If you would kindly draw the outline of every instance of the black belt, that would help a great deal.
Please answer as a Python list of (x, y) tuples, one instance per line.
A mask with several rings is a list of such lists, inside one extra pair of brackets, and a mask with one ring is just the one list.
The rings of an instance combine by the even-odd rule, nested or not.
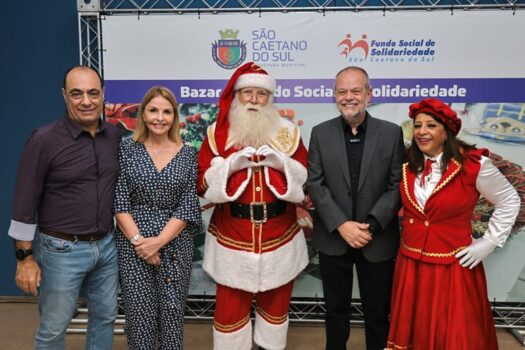
[(107, 232), (105, 233), (100, 233), (86, 234), (76, 235), (57, 232), (45, 230), (41, 230), (41, 232), (49, 236), (60, 239), (74, 242), (75, 241), (96, 241), (102, 239), (107, 236)]
[(248, 219), (255, 223), (265, 223), (267, 220), (278, 216), (284, 214), (285, 210), (286, 210), (287, 202), (280, 200), (268, 203), (264, 202), (253, 202), (249, 204), (245, 204), (236, 202), (229, 203), (231, 216), (239, 218)]

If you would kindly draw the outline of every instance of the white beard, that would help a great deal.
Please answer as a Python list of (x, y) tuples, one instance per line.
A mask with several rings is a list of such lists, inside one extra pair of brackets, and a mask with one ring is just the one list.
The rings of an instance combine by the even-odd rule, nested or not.
[(249, 146), (253, 147), (257, 149), (261, 146), (270, 144), (271, 136), (275, 134), (279, 126), (279, 120), (281, 117), (277, 109), (272, 105), (270, 101), (267, 105), (263, 107), (249, 103), (242, 105), (236, 95), (232, 102), (229, 115), (229, 121), (230, 125), (229, 132), (229, 141), (233, 142), (235, 146), (242, 148)]

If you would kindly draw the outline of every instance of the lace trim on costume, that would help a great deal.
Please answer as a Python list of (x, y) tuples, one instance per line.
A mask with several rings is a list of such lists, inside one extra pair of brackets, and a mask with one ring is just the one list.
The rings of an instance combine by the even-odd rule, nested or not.
[(434, 257), (443, 258), (447, 258), (454, 255), (466, 247), (467, 246), (462, 246), (450, 252), (444, 253), (434, 253), (423, 251), (422, 249), (410, 247), (404, 243), (403, 239), (401, 239), (401, 245), (407, 250), (416, 253), (418, 253), (424, 256)]
[[(425, 215), (424, 209), (413, 199), (410, 193), (408, 185), (408, 177), (407, 175), (408, 163), (404, 163), (402, 169), (403, 184), (406, 197), (413, 207), (422, 214)], [(453, 172), (448, 175), (446, 179), (445, 179), (438, 185), (433, 190), (431, 195), (433, 195), (439, 191), (451, 181), (457, 174), (461, 170), (462, 166), (457, 161), (453, 159), (452, 161), (457, 167)]]
[(408, 200), (414, 208), (422, 214), (424, 215), (424, 211), (418, 203), (414, 200), (410, 194), (408, 184), (408, 179), (407, 175), (408, 163), (404, 163), (402, 169), (403, 184), (405, 192), (405, 194)]
[(256, 310), (259, 315), (268, 322), (272, 324), (280, 324), (284, 323), (287, 319), (288, 318), (288, 314), (287, 313), (282, 316), (273, 316), (269, 314), (265, 311), (259, 307), (257, 307)]
[(218, 331), (225, 333), (232, 332), (237, 330), (241, 328), (246, 324), (248, 323), (250, 319), (250, 315), (247, 315), (247, 316), (236, 323), (231, 325), (224, 325), (215, 321), (214, 322), (214, 328)]
[(452, 159), (452, 162), (456, 164), (457, 168), (442, 182), (432, 191), (432, 195), (439, 191), (451, 181), (461, 169), (462, 167), (460, 163), (454, 159)]
[[(208, 227), (208, 231), (217, 238), (217, 241), (222, 245), (228, 247), (251, 252), (255, 250), (255, 244), (252, 242), (246, 242), (235, 240), (222, 234), (214, 224), (210, 223)], [(299, 226), (296, 221), (283, 235), (275, 239), (267, 241), (261, 244), (263, 252), (270, 250), (270, 252), (274, 248), (287, 242), (292, 240), (296, 233), (299, 232)]]

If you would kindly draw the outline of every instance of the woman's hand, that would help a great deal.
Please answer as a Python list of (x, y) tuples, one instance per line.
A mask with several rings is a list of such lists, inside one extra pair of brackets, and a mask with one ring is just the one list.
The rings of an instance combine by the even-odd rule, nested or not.
[[(161, 240), (157, 237), (143, 237), (135, 242), (134, 247), (135, 245), (135, 251), (138, 256), (142, 259), (148, 262), (148, 259), (158, 257), (158, 261), (160, 265), (159, 249), (164, 245)], [(155, 259), (151, 261), (156, 261)]]
[(483, 238), (473, 239), (473, 241), (471, 244), (456, 254), (455, 257), (458, 259), (461, 266), (467, 268), (472, 269), (477, 266), (480, 262), (493, 252), (496, 247), (495, 244)]
[(146, 259), (145, 258), (145, 262), (151, 265), (156, 266), (160, 266), (161, 264), (160, 255), (158, 254)]

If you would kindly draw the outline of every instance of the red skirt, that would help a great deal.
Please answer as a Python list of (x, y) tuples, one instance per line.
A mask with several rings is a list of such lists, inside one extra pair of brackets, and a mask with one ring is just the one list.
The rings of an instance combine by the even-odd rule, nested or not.
[(395, 270), (391, 308), (391, 324), (388, 340), (387, 349), (398, 350), (404, 349), (425, 350), (451, 350), (480, 349), (489, 350), (498, 349), (496, 334), (488, 297), (485, 274), (481, 263), (473, 269), (463, 268), (457, 263), (446, 265), (431, 264), (422, 262), (407, 257), (398, 252)]

